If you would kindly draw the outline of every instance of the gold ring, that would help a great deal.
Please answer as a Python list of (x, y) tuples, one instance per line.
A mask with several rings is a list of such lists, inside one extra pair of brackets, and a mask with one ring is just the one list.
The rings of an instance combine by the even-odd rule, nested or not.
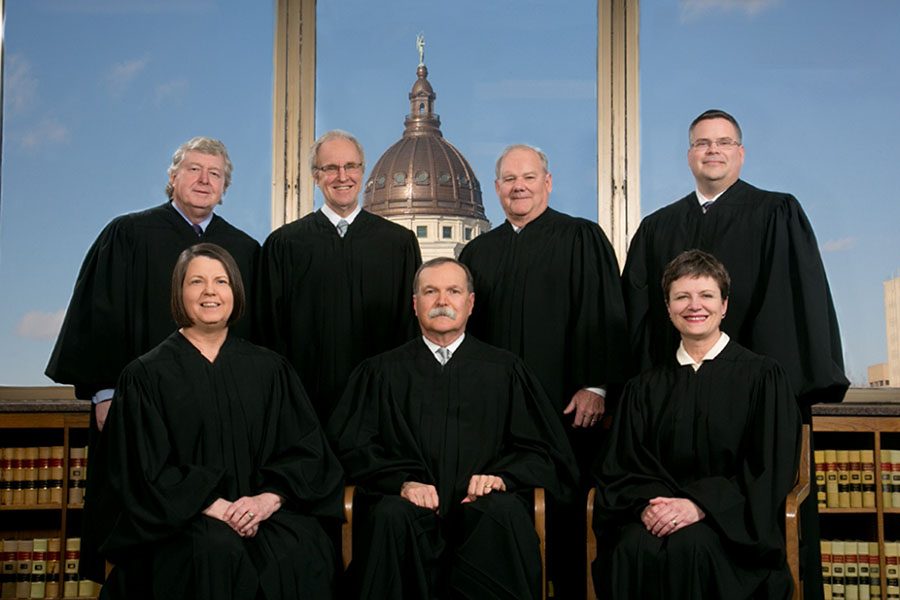
[(673, 526), (677, 526), (678, 522), (677, 519), (672, 519), (671, 523)]
[(256, 516), (255, 515), (253, 512), (248, 511), (246, 514), (252, 519)]

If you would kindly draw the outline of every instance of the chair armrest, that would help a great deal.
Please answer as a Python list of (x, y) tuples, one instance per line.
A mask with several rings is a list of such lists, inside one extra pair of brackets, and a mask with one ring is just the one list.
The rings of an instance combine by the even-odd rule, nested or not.
[(341, 548), (343, 568), (346, 571), (352, 558), (352, 528), (354, 495), (356, 490), (356, 486), (345, 486), (344, 495), (344, 522), (341, 527), (341, 535), (342, 539)]
[(597, 543), (596, 536), (593, 529), (593, 517), (594, 505), (597, 491), (596, 487), (592, 487), (589, 491), (587, 496), (586, 513), (586, 570), (588, 598), (596, 598), (596, 594), (593, 581), (591, 567), (597, 556)]
[(808, 498), (810, 491), (810, 425), (803, 425), (801, 432), (801, 451), (795, 484), (788, 494), (785, 501), (785, 549), (789, 569), (794, 586), (793, 598), (797, 599), (801, 598), (801, 587), (799, 557), (799, 513), (801, 504)]
[(541, 561), (542, 579), (542, 597), (545, 597), (547, 584), (546, 563), (546, 515), (545, 492), (545, 488), (534, 488), (534, 517), (535, 529), (539, 539)]

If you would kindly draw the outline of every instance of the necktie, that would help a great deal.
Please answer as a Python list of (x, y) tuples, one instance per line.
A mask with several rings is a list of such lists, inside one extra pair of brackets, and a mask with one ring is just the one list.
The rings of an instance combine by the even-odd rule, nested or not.
[(450, 350), (444, 347), (437, 349), (436, 353), (437, 353), (439, 361), (442, 366), (448, 362), (450, 358)]
[(202, 227), (198, 224), (192, 224), (192, 226), (194, 230), (198, 237), (202, 235), (203, 231)]
[(349, 224), (345, 219), (340, 219), (336, 226), (339, 235), (342, 239), (348, 230)]
[(707, 201), (703, 203), (702, 202), (701, 208), (703, 213), (706, 214), (713, 203), (713, 201)]

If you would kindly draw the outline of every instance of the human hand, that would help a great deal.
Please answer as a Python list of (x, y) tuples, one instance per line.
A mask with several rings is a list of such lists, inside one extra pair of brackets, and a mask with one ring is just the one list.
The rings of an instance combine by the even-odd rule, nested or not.
[(231, 504), (230, 502), (222, 498), (217, 498), (212, 504), (202, 511), (204, 515), (223, 521), (225, 521), (224, 514), (226, 510)]
[(581, 389), (574, 394), (570, 402), (563, 411), (563, 414), (568, 415), (575, 411), (572, 426), (576, 428), (587, 427), (592, 427), (596, 425), (605, 412), (605, 397), (585, 389)]
[(412, 481), (407, 481), (402, 484), (400, 491), (400, 496), (406, 499), (415, 505), (421, 507), (436, 511), (439, 506), (439, 498), (435, 486)]
[(466, 503), (471, 502), (494, 491), (506, 491), (506, 484), (500, 476), (476, 474), (471, 477), (467, 491), (467, 495), (461, 502)]
[(283, 500), (279, 495), (269, 492), (264, 492), (254, 496), (244, 496), (236, 500), (224, 511), (223, 520), (231, 526), (241, 537), (253, 537), (258, 530), (259, 524), (269, 518), (281, 507)]
[(664, 537), (670, 535), (679, 529), (689, 526), (705, 518), (705, 512), (691, 500), (683, 498), (674, 498), (658, 497), (650, 500), (647, 507), (642, 511), (641, 520), (649, 532), (658, 537)]
[(94, 409), (98, 430), (102, 431), (106, 421), (111, 405), (111, 399), (94, 404)]

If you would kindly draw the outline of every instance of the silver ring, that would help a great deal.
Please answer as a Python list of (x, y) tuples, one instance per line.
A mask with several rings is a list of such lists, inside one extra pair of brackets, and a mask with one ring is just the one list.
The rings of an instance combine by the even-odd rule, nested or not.
[(673, 526), (677, 526), (678, 522), (678, 520), (676, 519), (672, 519), (671, 523)]

